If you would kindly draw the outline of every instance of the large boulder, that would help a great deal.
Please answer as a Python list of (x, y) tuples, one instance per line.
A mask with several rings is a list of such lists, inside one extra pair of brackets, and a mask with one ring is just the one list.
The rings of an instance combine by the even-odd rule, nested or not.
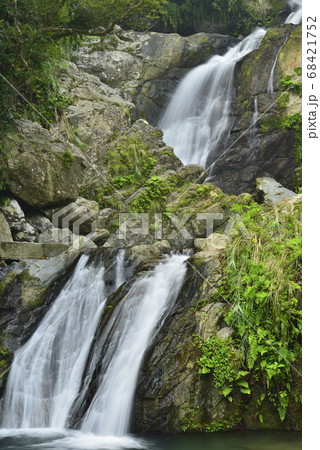
[(9, 149), (9, 157), (6, 170), (8, 179), (12, 182), (7, 186), (13, 194), (28, 205), (35, 208), (40, 208), (46, 206), (63, 204), (75, 200), (78, 196), (86, 164), (81, 152), (72, 145), (60, 134), (53, 135), (39, 124), (22, 119), (17, 122), (17, 134), (6, 136), (5, 147)]
[(287, 198), (295, 197), (298, 196), (294, 192), (290, 190), (285, 188), (274, 179), (265, 177), (266, 178), (260, 178), (256, 179), (257, 187), (258, 198), (261, 202), (268, 203), (273, 206), (274, 206), (281, 201)]

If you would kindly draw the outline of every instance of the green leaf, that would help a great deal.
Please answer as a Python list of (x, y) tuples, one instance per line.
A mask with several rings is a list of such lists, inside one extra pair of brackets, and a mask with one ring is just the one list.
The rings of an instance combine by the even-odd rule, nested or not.
[(239, 380), (238, 382), (237, 380), (237, 385), (241, 386), (245, 388), (249, 388), (249, 386), (248, 382), (243, 380)]
[(226, 397), (231, 393), (232, 389), (231, 387), (224, 387), (222, 391), (222, 394)]
[(251, 394), (251, 392), (250, 388), (241, 388), (240, 391), (241, 393), (246, 394)]

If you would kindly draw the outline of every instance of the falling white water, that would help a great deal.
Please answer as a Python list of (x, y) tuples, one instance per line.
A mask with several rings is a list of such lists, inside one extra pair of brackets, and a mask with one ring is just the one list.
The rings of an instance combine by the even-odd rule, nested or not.
[(99, 380), (99, 386), (91, 404), (84, 417), (81, 432), (86, 433), (90, 432), (99, 435), (124, 436), (128, 431), (132, 406), (139, 370), (145, 352), (152, 341), (159, 327), (159, 323), (171, 309), (181, 288), (187, 267), (182, 263), (188, 256), (173, 255), (166, 258), (165, 262), (158, 265), (153, 272), (137, 280), (130, 291), (117, 307), (108, 323), (106, 331), (109, 341), (108, 350), (102, 363), (102, 374)]
[(237, 62), (253, 50), (258, 48), (266, 32), (264, 29), (258, 28), (241, 42), (227, 51), (223, 56), (215, 55), (205, 64), (195, 68), (183, 79), (170, 102), (166, 111), (160, 123), (160, 127), (164, 133), (164, 142), (173, 147), (176, 154), (184, 164), (196, 163), (205, 166), (208, 156), (216, 151), (229, 130), (229, 123), (230, 109), (233, 91), (234, 70)]
[(291, 8), (292, 9), (292, 13), (288, 16), (285, 22), (287, 24), (289, 23), (297, 25), (301, 23), (302, 19), (302, 0), (287, 0), (287, 2)]
[(117, 255), (116, 272), (115, 289), (118, 289), (125, 281), (125, 272), (124, 268), (125, 258), (125, 250), (121, 249), (120, 251), (119, 249), (119, 254)]
[(259, 116), (258, 99), (256, 95), (254, 98), (254, 109), (253, 113), (252, 118), (250, 129), (249, 140), (251, 149), (252, 148), (254, 148), (257, 144), (256, 133), (257, 135), (257, 128)]
[[(285, 22), (286, 24), (288, 23), (297, 24), (301, 23), (302, 17), (302, 0), (288, 0), (289, 5), (290, 5), (292, 10), (294, 10), (287, 18)], [(288, 37), (286, 37), (285, 41), (278, 51), (272, 67), (268, 81), (267, 90), (267, 92), (272, 94), (274, 91), (274, 76), (279, 54), (284, 46), (285, 46), (288, 40)]]
[(105, 287), (103, 279), (104, 267), (97, 268), (91, 265), (87, 267), (88, 257), (82, 255), (73, 274), (55, 301), (29, 341), (15, 353), (13, 364), (8, 380), (4, 402), (4, 414), (2, 426), (9, 428), (61, 428), (65, 426), (70, 408), (77, 394), (88, 355), (95, 331), (103, 309), (105, 297)]
[(256, 133), (258, 118), (259, 120), (259, 113), (258, 98), (256, 95), (254, 98), (254, 104), (253, 102), (254, 108), (252, 116), (251, 127), (251, 129), (250, 127), (252, 133), (254, 134)]
[(268, 93), (273, 93), (274, 91), (274, 77), (276, 66), (279, 56), (280, 53), (282, 49), (286, 44), (288, 40), (288, 37), (286, 37), (284, 42), (277, 53), (277, 54), (272, 67), (268, 81), (267, 90)]

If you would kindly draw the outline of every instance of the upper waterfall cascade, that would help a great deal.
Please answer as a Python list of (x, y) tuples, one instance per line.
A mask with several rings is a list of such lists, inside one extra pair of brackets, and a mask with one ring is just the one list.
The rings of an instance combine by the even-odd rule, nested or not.
[(193, 69), (182, 81), (169, 104), (167, 109), (160, 123), (160, 127), (164, 133), (164, 141), (174, 148), (176, 154), (184, 164), (198, 164), (205, 166), (209, 154), (214, 154), (222, 141), (227, 136), (229, 129), (230, 108), (232, 99), (234, 74), (236, 63), (253, 50), (258, 48), (267, 30), (258, 28), (241, 42), (228, 50), (224, 56), (215, 55), (207, 63)]
[(301, 23), (302, 19), (302, 0), (287, 0), (289, 5), (292, 9), (292, 13), (288, 16), (285, 22), (286, 23), (291, 23), (297, 25)]
[[(262, 40), (266, 33), (264, 29), (258, 28), (238, 44), (228, 50), (223, 56), (215, 55), (206, 63), (191, 70), (180, 83), (171, 100), (159, 124), (164, 134), (164, 141), (174, 149), (175, 153), (184, 164), (197, 164), (207, 167), (212, 161), (212, 157), (218, 157), (224, 149), (224, 143), (230, 131), (230, 113), (234, 81), (235, 64), (248, 54), (259, 47)], [(287, 0), (293, 10), (284, 23), (300, 24), (302, 16), (302, 0)], [(267, 88), (269, 93), (273, 92), (274, 73), (278, 57), (277, 55), (272, 67)], [(207, 160), (210, 154), (210, 162)]]

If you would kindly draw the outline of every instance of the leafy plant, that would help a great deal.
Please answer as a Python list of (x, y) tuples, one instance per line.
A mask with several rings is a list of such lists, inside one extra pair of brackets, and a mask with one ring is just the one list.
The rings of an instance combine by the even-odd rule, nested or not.
[(75, 160), (76, 159), (69, 150), (66, 150), (62, 155), (64, 167), (67, 169), (70, 169), (72, 165), (72, 164)]
[(228, 251), (228, 263), (225, 272), (224, 287), (223, 291), (233, 303), (226, 320), (236, 331), (234, 343), (245, 359), (241, 370), (249, 372), (256, 383), (263, 387), (267, 399), (273, 403), (278, 410), (280, 419), (284, 420), (289, 398), (296, 372), (295, 366), (299, 368), (301, 353), (301, 203), (297, 202), (292, 212), (277, 210), (266, 212), (257, 204), (253, 204), (248, 207), (241, 205), (243, 222), (251, 235), (251, 240), (235, 237)]
[(157, 210), (158, 208), (163, 209), (166, 198), (171, 189), (171, 186), (168, 180), (155, 176), (153, 176), (146, 182), (144, 192), (137, 196), (131, 204), (131, 212), (152, 212)]

